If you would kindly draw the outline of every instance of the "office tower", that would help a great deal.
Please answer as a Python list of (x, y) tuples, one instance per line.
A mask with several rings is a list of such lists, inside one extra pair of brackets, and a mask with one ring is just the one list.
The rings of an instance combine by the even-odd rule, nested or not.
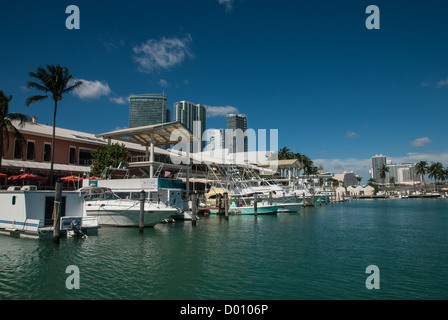
[(208, 133), (208, 138), (207, 136), (208, 143), (207, 150), (210, 151), (217, 150), (221, 150), (225, 149), (225, 129), (213, 129), (207, 131)]
[(376, 155), (372, 157), (372, 168), (371, 177), (376, 180), (377, 183), (382, 183), (386, 182), (381, 180), (384, 180), (380, 178), (380, 176), (379, 169), (385, 165), (386, 165), (386, 156), (380, 155)]
[[(244, 134), (246, 133), (247, 129), (247, 116), (242, 114), (230, 114), (228, 115), (227, 116), (227, 129), (233, 129), (231, 130), (241, 129)], [(242, 143), (236, 141), (236, 137), (234, 135), (233, 139), (233, 143), (227, 142), (230, 143), (228, 146), (232, 145), (229, 151), (233, 153), (235, 153), (238, 151), (237, 147), (238, 143)], [(243, 151), (246, 152), (248, 151), (248, 140), (246, 135), (245, 134), (243, 143), (244, 145)]]
[(169, 121), (171, 117), (170, 112), (167, 108), (167, 96), (164, 94), (146, 94), (142, 95), (136, 95), (130, 97), (130, 106), (129, 127), (131, 128), (156, 124), (164, 123)]
[[(191, 144), (190, 148), (191, 152), (199, 152), (203, 151), (206, 146), (207, 141), (203, 141), (203, 136), (206, 129), (206, 110), (204, 105), (200, 104), (195, 104), (191, 102), (187, 101), (182, 101), (174, 103), (174, 121), (178, 121), (194, 134), (198, 136), (196, 137), (201, 141), (200, 145)], [(200, 150), (197, 150), (199, 146)]]

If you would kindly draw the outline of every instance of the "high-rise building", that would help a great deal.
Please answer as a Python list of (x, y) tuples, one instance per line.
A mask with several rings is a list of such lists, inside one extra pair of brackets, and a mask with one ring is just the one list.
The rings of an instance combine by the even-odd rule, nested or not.
[(199, 152), (203, 151), (206, 146), (207, 142), (203, 140), (203, 135), (206, 130), (206, 109), (204, 105), (200, 104), (195, 104), (191, 102), (187, 101), (181, 101), (174, 103), (174, 121), (178, 121), (194, 134), (196, 134), (198, 139), (201, 141), (200, 146), (200, 150), (197, 150), (198, 147), (191, 143), (190, 150), (193, 152)]
[[(244, 134), (246, 133), (247, 129), (247, 116), (242, 114), (228, 114), (227, 117), (227, 129), (233, 129), (231, 130), (241, 129)], [(235, 135), (233, 137), (233, 141), (231, 142), (227, 142), (230, 147), (230, 152), (235, 153), (238, 151), (237, 144), (242, 142), (237, 141), (237, 139)], [(244, 145), (243, 151), (246, 152), (248, 151), (248, 140), (246, 135), (244, 135), (243, 145)]]
[(143, 95), (136, 95), (130, 97), (130, 104), (129, 127), (131, 128), (155, 124), (170, 122), (171, 118), (170, 110), (167, 110), (167, 96), (164, 94), (145, 94)]
[(379, 169), (385, 165), (386, 165), (386, 156), (380, 155), (376, 155), (372, 157), (372, 165), (371, 178), (375, 179), (377, 183), (383, 183), (382, 179), (380, 178), (380, 174)]
[(208, 130), (208, 138), (207, 136), (208, 144), (207, 149), (208, 151), (219, 150), (224, 150), (225, 148), (225, 129), (210, 129), (212, 130)]

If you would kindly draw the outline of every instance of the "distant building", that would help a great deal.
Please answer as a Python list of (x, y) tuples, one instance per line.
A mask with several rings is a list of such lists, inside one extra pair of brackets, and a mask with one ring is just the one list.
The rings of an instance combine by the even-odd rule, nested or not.
[(171, 122), (171, 114), (169, 110), (167, 110), (167, 96), (164, 94), (145, 94), (143, 95), (135, 95), (130, 97), (129, 122), (129, 127), (131, 128), (162, 123)]
[(200, 150), (196, 150), (194, 144), (191, 144), (190, 148), (191, 152), (199, 152), (203, 151), (207, 144), (207, 141), (202, 141), (202, 137), (206, 129), (206, 109), (204, 105), (200, 104), (195, 104), (191, 102), (187, 101), (182, 101), (174, 103), (174, 121), (178, 121), (194, 134), (198, 135), (197, 139), (201, 140)]
[[(247, 116), (242, 114), (228, 114), (227, 117), (227, 129), (233, 129), (231, 130), (241, 129), (243, 133), (246, 133), (247, 129)], [(233, 137), (233, 141), (227, 141), (227, 144), (230, 148), (230, 152), (234, 153), (242, 151), (247, 152), (248, 150), (248, 140), (247, 136), (244, 136), (244, 140), (242, 141), (243, 149), (244, 150), (238, 150), (238, 144), (240, 143), (234, 135)]]
[(380, 168), (386, 165), (386, 156), (380, 155), (376, 155), (372, 157), (372, 163), (371, 178), (375, 179), (377, 183), (381, 183), (383, 182), (380, 176), (380, 171), (379, 173)]
[[(416, 174), (416, 164), (411, 163), (397, 164), (393, 164), (391, 160), (387, 160), (386, 156), (382, 155), (377, 155), (372, 157), (372, 161), (371, 178), (375, 179), (377, 183), (381, 183), (388, 184), (392, 181), (397, 184), (414, 184), (422, 182), (422, 177)], [(383, 165), (387, 165), (388, 171), (384, 180), (379, 176), (379, 170)]]
[(207, 138), (208, 143), (207, 148), (208, 151), (219, 150), (224, 150), (225, 148), (225, 129), (212, 129), (207, 131), (208, 135)]
[(359, 183), (356, 175), (352, 172), (342, 172), (344, 173), (335, 174), (333, 177), (333, 179), (340, 181), (343, 185), (344, 186), (349, 186), (358, 185)]

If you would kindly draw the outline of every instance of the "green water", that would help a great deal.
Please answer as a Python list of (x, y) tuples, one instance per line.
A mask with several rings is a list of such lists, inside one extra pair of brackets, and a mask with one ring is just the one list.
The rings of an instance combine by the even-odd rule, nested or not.
[[(194, 228), (190, 222), (159, 225), (139, 235), (138, 229), (118, 228), (101, 228), (98, 236), (92, 236), (87, 239), (63, 239), (58, 247), (50, 240), (29, 240), (0, 236), (0, 299), (75, 299), (218, 300), (381, 299), (448, 299), (448, 246), (446, 241), (448, 226), (448, 201), (441, 199), (404, 199), (399, 200), (365, 200), (301, 209), (299, 213), (281, 214), (274, 216), (230, 216), (228, 221), (215, 215), (200, 220)], [(380, 290), (366, 289), (366, 268), (369, 264), (379, 266)], [(79, 268), (80, 289), (70, 290), (66, 288), (66, 268), (72, 264)]]

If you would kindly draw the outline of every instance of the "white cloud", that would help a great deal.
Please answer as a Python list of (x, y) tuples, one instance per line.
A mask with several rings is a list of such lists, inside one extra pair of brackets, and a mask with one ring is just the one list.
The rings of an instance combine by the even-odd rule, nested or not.
[(81, 99), (97, 99), (102, 96), (106, 96), (110, 94), (111, 90), (109, 86), (106, 82), (98, 81), (92, 81), (81, 79), (76, 79), (71, 81), (74, 83), (78, 81), (82, 81), (82, 85), (72, 92)]
[(347, 131), (345, 137), (348, 138), (354, 138), (359, 137), (359, 133), (358, 135), (357, 133), (352, 131)]
[(230, 106), (205, 106), (206, 108), (207, 113), (207, 117), (212, 118), (210, 117), (215, 117), (226, 116), (227, 114), (234, 113), (238, 113), (238, 109), (234, 107)]
[(431, 143), (431, 140), (427, 137), (424, 137), (416, 139), (412, 141), (411, 140), (411, 145), (414, 147), (420, 148), (425, 146), (427, 144)]
[(111, 97), (113, 98), (109, 98), (109, 101), (116, 104), (124, 105), (128, 103), (126, 98), (122, 97)]
[(436, 87), (439, 88), (446, 86), (448, 86), (448, 78), (445, 80), (441, 80), (437, 82)]
[(218, 3), (224, 5), (226, 9), (226, 12), (230, 12), (233, 8), (233, 4), (234, 0), (218, 0)]
[(165, 79), (160, 79), (159, 81), (159, 85), (163, 88), (165, 88), (169, 86), (169, 85), (168, 81), (164, 80)]
[(136, 46), (132, 49), (136, 55), (135, 60), (139, 65), (142, 72), (150, 72), (157, 69), (168, 69), (183, 62), (188, 57), (194, 57), (190, 50), (190, 45), (192, 41), (192, 37), (188, 34), (187, 36), (181, 39), (179, 38), (166, 38), (164, 37), (160, 40), (151, 39), (142, 44)]

